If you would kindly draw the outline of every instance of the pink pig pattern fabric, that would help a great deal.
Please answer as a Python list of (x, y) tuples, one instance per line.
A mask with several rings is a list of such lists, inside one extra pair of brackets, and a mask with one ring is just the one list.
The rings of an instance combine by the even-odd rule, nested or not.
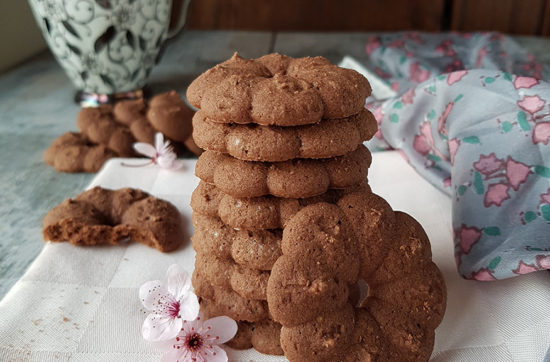
[(380, 128), (376, 138), (368, 144), (370, 150), (399, 149), (413, 167), (423, 176), (453, 199), (453, 224), (456, 261), (459, 273), (465, 278), (486, 281), (508, 278), (550, 268), (550, 84), (543, 80), (547, 71), (511, 39), (495, 33), (477, 34), (449, 34), (393, 33), (386, 36), (372, 38), (367, 45), (367, 51), (378, 75), (388, 82), (400, 96), (383, 101), (367, 100), (367, 107), (373, 111)]

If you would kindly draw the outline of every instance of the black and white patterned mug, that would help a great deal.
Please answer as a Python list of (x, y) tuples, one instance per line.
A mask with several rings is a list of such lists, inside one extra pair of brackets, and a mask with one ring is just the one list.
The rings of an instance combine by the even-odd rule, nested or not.
[[(145, 84), (150, 72), (158, 59), (160, 48), (168, 36), (172, 0), (28, 0), (36, 20), (52, 52), (77, 89), (85, 93), (107, 95), (132, 92), (141, 89)], [(179, 16), (178, 28), (182, 27), (185, 20), (189, 0), (184, 0)]]

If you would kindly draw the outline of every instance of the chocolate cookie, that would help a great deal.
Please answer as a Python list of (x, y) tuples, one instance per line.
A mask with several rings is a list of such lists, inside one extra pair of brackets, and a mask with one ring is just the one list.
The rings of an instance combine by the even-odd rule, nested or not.
[(349, 193), (359, 191), (371, 192), (369, 186), (364, 184), (341, 190), (329, 190), (325, 193), (314, 197), (298, 199), (282, 199), (269, 196), (250, 198), (235, 198), (225, 194), (214, 186), (201, 181), (193, 193), (191, 199), (191, 206), (195, 213), (221, 218), (224, 223), (234, 228), (245, 229), (249, 231), (271, 229), (278, 229), (283, 228), (291, 217), (302, 208), (308, 205), (320, 202), (336, 203), (341, 197)]
[(210, 313), (217, 315), (225, 315), (235, 320), (251, 322), (256, 322), (264, 320), (268, 318), (268, 312), (267, 305), (265, 301), (252, 300), (243, 298), (236, 292), (222, 288), (214, 288), (195, 268), (192, 279), (194, 288), (196, 294), (208, 303)]
[(231, 259), (222, 259), (209, 254), (197, 253), (195, 261), (195, 270), (210, 284), (214, 287), (234, 291), (244, 298), (251, 300), (266, 300), (266, 295), (267, 281), (269, 277), (269, 272), (262, 271), (245, 267), (238, 265)]
[(352, 339), (352, 345), (346, 354), (345, 362), (367, 361), (380, 362), (389, 361), (390, 348), (377, 322), (367, 310), (363, 308), (355, 308), (355, 322), (354, 331)]
[(193, 213), (193, 222), (195, 229), (195, 233), (192, 238), (194, 249), (200, 253), (212, 255), (221, 258), (233, 258), (236, 263), (248, 268), (263, 270), (270, 270), (277, 259), (281, 254), (281, 244), (282, 230), (263, 230), (257, 231), (237, 230), (223, 223), (219, 218)]
[(397, 237), (395, 232), (396, 226), (394, 213), (390, 205), (381, 197), (373, 193), (353, 193), (342, 197), (338, 202), (338, 206), (343, 210), (349, 220), (353, 220), (353, 226), (356, 236), (362, 240), (369, 240), (364, 243), (359, 243), (359, 252), (362, 258), (361, 269), (361, 277), (366, 278), (382, 264), (385, 256)]
[(323, 57), (294, 59), (276, 54), (271, 54), (258, 59), (246, 60), (235, 54), (232, 58), (208, 70), (192, 82), (187, 91), (187, 98), (192, 105), (204, 111), (206, 116), (218, 122), (229, 123), (255, 123), (265, 125), (294, 126), (316, 123), (323, 118), (343, 118), (359, 113), (371, 91), (368, 81), (358, 73), (352, 70), (337, 67)]
[(271, 272), (267, 288), (267, 299), (270, 313), (274, 320), (285, 326), (296, 326), (314, 320), (317, 316), (340, 309), (347, 303), (349, 290), (348, 284), (334, 275), (331, 270), (321, 267), (317, 267), (317, 260), (311, 260), (307, 259), (298, 261), (288, 256), (283, 254), (276, 262)]
[[(254, 324), (252, 323), (240, 321), (236, 321), (238, 328), (236, 335), (229, 341), (225, 343), (229, 347), (240, 350), (252, 348), (252, 335), (254, 327)], [(223, 315), (220, 311), (216, 309), (215, 305), (207, 300), (201, 297), (200, 302), (200, 308), (206, 319), (217, 317)]]
[(318, 203), (315, 208), (307, 207), (302, 210), (290, 220), (284, 228), (281, 248), (284, 255), (295, 260), (307, 260), (314, 261), (317, 268), (324, 268), (331, 271), (337, 279), (351, 285), (357, 281), (360, 260), (357, 254), (358, 245), (354, 233), (346, 227), (345, 216), (338, 206), (326, 203)]
[(79, 133), (66, 132), (52, 142), (48, 149), (44, 153), (44, 158), (45, 162), (56, 169), (57, 171), (73, 173), (78, 172), (97, 172), (107, 160), (118, 155), (103, 145), (92, 144), (86, 137)]
[(287, 358), (291, 361), (335, 361), (347, 354), (347, 348), (351, 347), (354, 330), (354, 309), (349, 303), (339, 309), (332, 311), (326, 311), (319, 314), (314, 318), (302, 324), (292, 327), (283, 326), (281, 330), (281, 345)]
[(370, 139), (377, 130), (377, 124), (372, 114), (364, 108), (359, 114), (347, 118), (324, 120), (316, 124), (304, 126), (290, 127), (226, 124), (216, 123), (208, 119), (202, 111), (198, 111), (193, 118), (194, 140), (200, 148), (228, 154), (240, 160), (277, 162), (290, 160), (296, 158), (327, 158), (344, 155), (355, 150), (362, 142)]
[(253, 331), (251, 340), (254, 348), (258, 351), (265, 354), (274, 355), (283, 355), (283, 351), (280, 343), (281, 325), (269, 319), (259, 322), (255, 323)]
[(137, 142), (142, 142), (152, 144), (154, 144), (154, 136), (156, 132), (147, 119), (145, 115), (147, 108), (147, 106), (143, 98), (132, 100), (126, 100), (116, 103), (113, 108), (113, 112), (114, 120), (128, 127)]
[(252, 337), (254, 328), (254, 324), (246, 322), (237, 321), (238, 328), (237, 333), (231, 340), (225, 343), (225, 345), (238, 350), (248, 349), (253, 347), (252, 342)]
[(199, 156), (203, 153), (203, 149), (196, 145), (196, 144), (192, 136), (192, 135), (188, 137), (183, 143), (188, 150), (194, 154), (194, 155)]
[(111, 111), (110, 107), (105, 109), (100, 108), (83, 108), (80, 112), (77, 119), (77, 124), (83, 135), (93, 142), (98, 144), (102, 144), (122, 157), (129, 157), (135, 155), (133, 148), (133, 143), (135, 143), (135, 139), (130, 131), (128, 127), (116, 122), (111, 114), (107, 110)]
[(283, 162), (271, 163), (242, 161), (229, 156), (210, 151), (204, 152), (198, 159), (195, 170), (197, 176), (208, 183), (213, 184), (225, 193), (235, 197), (244, 197), (248, 198), (269, 195), (285, 198), (304, 198), (319, 195), (333, 188), (339, 189), (354, 186), (365, 182), (372, 157), (367, 148), (361, 145), (354, 151), (343, 156), (327, 159), (314, 160), (306, 159), (297, 159)]
[(73, 244), (86, 246), (104, 244), (118, 244), (125, 241), (129, 238), (164, 252), (172, 251), (178, 248), (184, 240), (183, 228), (179, 211), (169, 202), (155, 198), (139, 190), (127, 188), (113, 191), (96, 187), (72, 199), (68, 199), (55, 207), (47, 213), (43, 220), (43, 234), (44, 240), (55, 241), (68, 241)]
[(193, 249), (198, 253), (204, 254), (226, 259), (232, 257), (231, 251), (233, 242), (236, 232), (234, 229), (226, 225), (217, 218), (199, 214), (200, 213), (193, 213), (192, 219), (195, 230), (192, 240)]
[(230, 282), (232, 289), (244, 298), (254, 300), (267, 300), (266, 296), (267, 282), (269, 278), (269, 272), (257, 270), (237, 265), (232, 270)]
[(192, 125), (191, 121), (194, 111), (190, 109), (180, 97), (176, 91), (170, 91), (155, 96), (151, 99), (147, 113), (147, 117), (151, 124), (155, 129), (174, 141), (184, 142), (188, 139), (192, 132)]
[[(366, 360), (427, 361), (433, 348), (434, 330), (443, 318), (446, 301), (444, 281), (438, 269), (431, 260), (427, 238), (420, 225), (405, 213), (394, 213), (386, 202), (376, 195), (358, 192), (346, 195), (334, 205), (319, 203), (308, 206), (296, 213), (283, 231), (282, 255), (273, 266), (267, 289), (268, 304), (273, 319), (282, 324), (281, 344), (286, 356), (293, 361), (318, 361), (333, 360), (336, 355), (333, 346), (346, 356), (345, 361)], [(335, 283), (330, 280), (340, 281), (347, 277), (351, 286), (357, 276), (357, 270), (369, 287), (368, 297), (352, 313), (340, 314), (356, 305), (352, 298), (337, 298), (345, 294), (344, 289), (338, 294), (333, 293)], [(346, 274), (341, 265), (354, 265), (349, 262), (350, 254), (356, 251), (353, 244), (346, 244), (347, 239), (362, 247), (357, 254), (361, 264), (354, 273)], [(306, 286), (315, 284), (319, 286), (317, 298)], [(325, 249), (328, 256), (316, 251)]]
[(434, 327), (426, 327), (422, 322), (410, 317), (412, 313), (404, 314), (390, 306), (385, 302), (373, 297), (369, 297), (365, 303), (367, 309), (377, 322), (383, 335), (388, 343), (388, 348), (389, 360), (410, 361), (428, 361), (433, 349), (435, 333), (434, 332)]
[(232, 249), (232, 256), (236, 263), (249, 268), (261, 270), (271, 270), (274, 263), (281, 254), (281, 243), (282, 231), (278, 230), (253, 231), (239, 230), (233, 240)]
[(230, 279), (233, 271), (234, 263), (231, 259), (226, 259), (218, 258), (212, 255), (200, 253), (197, 253), (195, 259), (195, 269), (198, 275), (205, 279), (204, 280), (217, 289), (221, 289), (232, 290)]

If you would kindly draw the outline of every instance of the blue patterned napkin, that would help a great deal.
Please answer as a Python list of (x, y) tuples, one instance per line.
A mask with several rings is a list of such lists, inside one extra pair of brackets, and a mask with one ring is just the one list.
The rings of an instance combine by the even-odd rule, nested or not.
[(487, 281), (506, 278), (550, 268), (550, 84), (541, 79), (548, 79), (548, 71), (513, 40), (496, 33), (454, 34), (394, 33), (371, 38), (366, 48), (376, 72), (399, 96), (384, 100), (367, 99), (367, 107), (373, 111), (380, 126), (379, 134), (369, 144), (370, 150), (400, 149), (411, 165), (423, 176), (453, 198), (453, 224), (456, 261), (459, 273), (465, 278)]

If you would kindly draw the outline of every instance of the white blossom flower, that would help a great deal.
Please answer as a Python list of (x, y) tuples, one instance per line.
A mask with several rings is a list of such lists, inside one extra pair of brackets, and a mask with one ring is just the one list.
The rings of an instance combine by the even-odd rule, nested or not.
[(148, 282), (141, 286), (139, 293), (140, 298), (145, 308), (150, 312), (143, 324), (142, 329), (143, 338), (149, 341), (160, 341), (172, 339), (180, 332), (185, 320), (191, 321), (198, 317), (200, 307), (197, 296), (192, 291), (191, 280), (185, 271), (182, 270), (178, 265), (174, 264), (168, 268), (167, 273), (166, 283), (157, 280)]
[(150, 158), (151, 158), (150, 163), (159, 165), (160, 167), (168, 169), (175, 169), (179, 168), (184, 164), (179, 160), (178, 160), (173, 148), (168, 140), (165, 141), (161, 132), (155, 134), (155, 147), (147, 143), (140, 142), (134, 143), (133, 147), (137, 152)]
[(226, 362), (228, 359), (226, 352), (219, 346), (228, 341), (234, 337), (238, 329), (237, 324), (233, 319), (223, 316), (212, 318), (204, 322), (201, 314), (195, 321), (184, 321), (181, 329), (175, 338), (157, 345), (159, 348), (168, 351), (162, 358), (162, 362), (189, 362), (193, 361), (212, 362)]

